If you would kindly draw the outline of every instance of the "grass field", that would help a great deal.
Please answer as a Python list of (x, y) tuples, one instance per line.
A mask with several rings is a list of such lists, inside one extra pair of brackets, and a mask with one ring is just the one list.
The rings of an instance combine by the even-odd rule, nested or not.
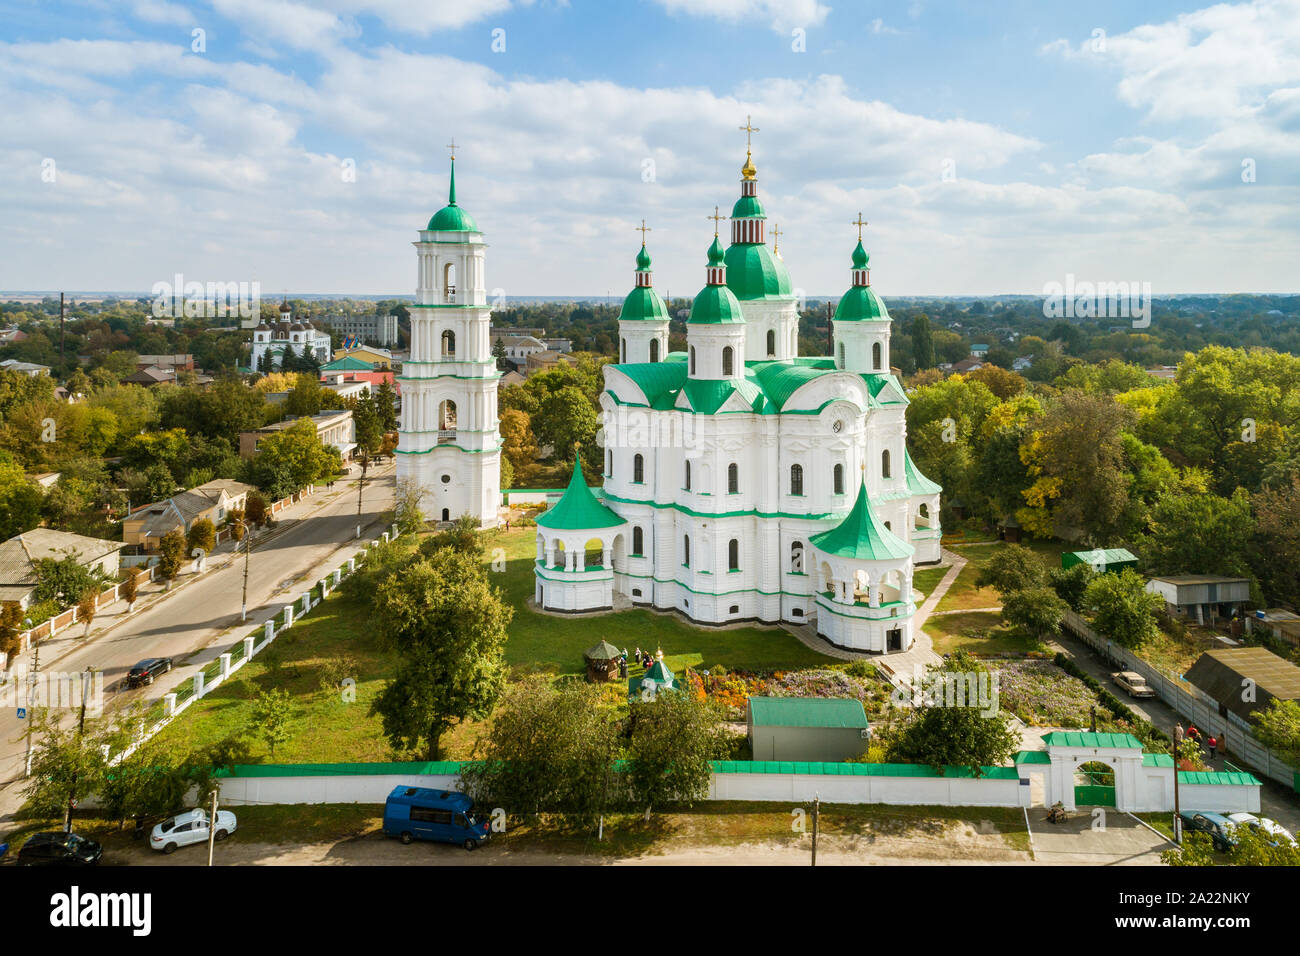
[[(248, 728), (254, 699), (260, 691), (278, 687), (289, 691), (293, 704), (289, 741), (276, 746), (275, 762), (359, 762), (401, 759), (411, 755), (393, 752), (369, 706), (395, 671), (395, 657), (379, 645), (367, 607), (337, 591), (212, 693), (197, 702), (160, 734), (160, 739), (199, 750)], [(540, 614), (526, 607), (534, 588), (535, 529), (520, 528), (488, 535), (488, 562), (505, 554), (505, 570), (488, 575), (515, 610), (504, 656), (517, 677), (530, 673), (581, 674), (584, 670), (582, 652), (605, 639), (623, 648), (663, 649), (666, 664), (678, 675), (687, 667), (706, 668), (722, 664), (729, 669), (786, 670), (829, 665), (833, 660), (807, 648), (784, 629), (775, 627), (699, 628), (675, 616), (637, 610), (584, 617)], [(472, 722), (456, 727), (443, 738), (443, 759), (467, 759), (484, 727)], [(338, 691), (321, 689), (330, 662), (346, 662), (345, 672), (353, 676), (355, 699), (346, 703)], [(269, 747), (250, 739), (250, 762), (270, 762)]]
[(961, 650), (982, 656), (1005, 655), (1022, 655), (1031, 651), (1046, 651), (1045, 647), (1037, 641), (1019, 636), (1010, 629), (1003, 626), (999, 612), (966, 611), (958, 613), (931, 616), (922, 628), (932, 638), (934, 652), (941, 655)]

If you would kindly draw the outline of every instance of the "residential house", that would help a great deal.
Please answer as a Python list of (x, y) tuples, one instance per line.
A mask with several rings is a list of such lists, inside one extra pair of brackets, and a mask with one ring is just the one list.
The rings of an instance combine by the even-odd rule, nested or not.
[(44, 375), (48, 376), (51, 371), (50, 367), (34, 363), (23, 362), (13, 359), (8, 359), (0, 362), (0, 369), (18, 372), (33, 377)]
[(1210, 575), (1171, 575), (1151, 578), (1145, 586), (1145, 591), (1163, 596), (1170, 613), (1193, 617), (1202, 625), (1217, 616), (1230, 616), (1250, 599), (1250, 584), (1247, 578)]
[(366, 364), (371, 371), (384, 370), (391, 370), (394, 363), (393, 353), (389, 349), (367, 346), (360, 346), (349, 349), (336, 349), (333, 353), (333, 360), (321, 368), (323, 369), (340, 361), (350, 359)]
[(548, 346), (538, 338), (530, 335), (521, 335), (503, 334), (497, 333), (493, 339), (493, 350), (499, 342), (504, 350), (504, 358), (518, 364), (526, 362), (529, 356), (548, 351)]
[(61, 560), (70, 555), (75, 555), (79, 564), (86, 568), (97, 567), (110, 578), (116, 577), (122, 543), (46, 528), (37, 528), (12, 538), (0, 545), (0, 601), (17, 601), (24, 610), (31, 605), (38, 582), (36, 572), (38, 562), (46, 558)]
[[(356, 448), (355, 427), (351, 410), (331, 410), (307, 417), (316, 426), (317, 436), (323, 444), (331, 445), (338, 450), (343, 461), (350, 460)], [(254, 457), (262, 439), (293, 426), (300, 419), (285, 419), (287, 420), (240, 434), (239, 450), (242, 457)]]
[(124, 543), (138, 547), (142, 552), (150, 553), (158, 551), (161, 538), (169, 531), (177, 529), (186, 534), (195, 521), (206, 517), (216, 527), (225, 521), (232, 510), (242, 510), (245, 506), (248, 493), (254, 491), (253, 486), (229, 479), (216, 479), (160, 502), (144, 506), (131, 512), (123, 521), (123, 533)]
[[(1230, 712), (1245, 720), (1249, 720), (1251, 713), (1266, 709), (1272, 699), (1300, 700), (1300, 667), (1262, 647), (1241, 647), (1205, 651), (1184, 675), (1184, 679), (1199, 691), (1202, 696), (1217, 705), (1221, 716)], [(1248, 695), (1243, 693), (1243, 687), (1251, 687), (1255, 692)]]
[(151, 355), (137, 355), (136, 369), (141, 370), (152, 367), (171, 370), (174, 372), (195, 370), (194, 356), (185, 352), (175, 354)]
[(970, 351), (971, 357), (977, 359), (986, 357), (989, 351), (989, 346), (986, 344), (973, 344)]

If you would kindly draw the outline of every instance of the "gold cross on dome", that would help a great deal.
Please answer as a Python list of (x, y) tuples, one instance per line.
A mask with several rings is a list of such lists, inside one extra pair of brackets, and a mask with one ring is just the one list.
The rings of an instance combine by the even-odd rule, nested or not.
[(642, 233), (642, 239), (643, 247), (645, 244), (645, 233), (652, 231), (651, 227), (646, 226), (644, 218), (641, 221), (641, 226), (633, 228)]
[(716, 204), (713, 216), (706, 216), (707, 219), (712, 219), (715, 223), (715, 237), (719, 236), (719, 225), (720, 221), (726, 220), (728, 217), (719, 214), (719, 208)]
[(746, 124), (738, 128), (747, 133), (747, 151), (751, 151), (752, 145), (751, 137), (753, 132), (761, 131), (757, 128), (752, 126), (752, 119), (747, 113)]
[(862, 228), (869, 223), (863, 219), (861, 211), (860, 213), (859, 211), (857, 220), (852, 223), (858, 227), (858, 238), (860, 242), (862, 238)]
[(455, 157), (455, 153), (456, 145), (453, 138), (451, 142), (445, 146), (450, 150), (451, 154), (450, 158), (454, 161)]
[(779, 228), (779, 223), (774, 223), (772, 231), (774, 242), (773, 250), (774, 254), (777, 252), (779, 245), (779, 236), (782, 232)]

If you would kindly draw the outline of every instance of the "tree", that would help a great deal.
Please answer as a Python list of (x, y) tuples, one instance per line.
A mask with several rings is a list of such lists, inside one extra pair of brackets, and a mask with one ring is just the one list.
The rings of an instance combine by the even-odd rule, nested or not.
[(503, 453), (510, 461), (516, 474), (526, 475), (528, 469), (535, 461), (539, 452), (537, 440), (533, 433), (531, 419), (527, 412), (511, 408), (503, 411), (500, 416), (499, 427)]
[(317, 375), (304, 372), (295, 376), (295, 382), (284, 402), (284, 413), (292, 417), (300, 417), (316, 415), (321, 411), (324, 398), (327, 391), (323, 388)]
[(922, 313), (912, 322), (911, 333), (912, 352), (917, 370), (930, 369), (936, 365), (935, 351), (930, 321), (927, 315)]
[(0, 452), (0, 540), (6, 540), (34, 528), (40, 523), (44, 494), (40, 487), (27, 478), (23, 468), (6, 453)]
[(179, 573), (185, 557), (185, 539), (179, 528), (174, 528), (164, 534), (160, 540), (159, 548), (158, 573), (169, 586)]
[(374, 389), (373, 394), (375, 407), (380, 416), (381, 425), (384, 432), (387, 433), (397, 431), (398, 423), (396, 411), (397, 395), (391, 383), (383, 381)]
[(1017, 544), (1007, 544), (995, 550), (976, 578), (976, 586), (980, 588), (993, 586), (1004, 599), (1017, 591), (1040, 588), (1046, 584), (1047, 571), (1043, 563), (1032, 550)]
[(658, 693), (652, 700), (634, 700), (629, 707), (630, 737), (627, 750), (628, 764), (626, 784), (633, 806), (644, 808), (647, 818), (652, 808), (675, 802), (689, 804), (707, 796), (712, 771), (711, 762), (722, 755), (724, 745), (721, 717), (713, 702), (696, 700), (679, 690)]
[(1159, 595), (1146, 592), (1142, 577), (1130, 569), (1125, 569), (1117, 573), (1109, 572), (1097, 575), (1087, 586), (1084, 596), (1084, 605), (1092, 609), (1093, 625), (1102, 636), (1126, 647), (1136, 647), (1157, 635), (1158, 631), (1155, 616), (1163, 607), (1163, 600)]
[(281, 687), (261, 691), (255, 699), (252, 710), (250, 725), (254, 734), (269, 746), (271, 760), (275, 759), (276, 746), (291, 739), (292, 734), (288, 725), (292, 715), (292, 702), (287, 691)]
[(6, 655), (13, 655), (20, 649), (20, 638), (23, 628), (25, 613), (20, 603), (16, 601), (4, 601), (0, 606), (0, 659), (7, 659)]
[(1001, 614), (1003, 619), (1027, 631), (1038, 640), (1058, 633), (1068, 606), (1051, 587), (1033, 587), (1017, 591), (1004, 596)]
[(395, 678), (382, 689), (370, 711), (381, 716), (384, 733), (394, 748), (411, 749), (423, 747), (429, 760), (438, 760), (442, 735), (463, 720), (486, 718), (505, 684), (504, 650), (506, 630), (513, 613), (498, 590), (489, 586), (479, 558), (445, 547), (380, 584), (375, 593), (376, 625), (382, 640), (396, 648), (400, 655)]
[(266, 501), (261, 495), (254, 491), (248, 493), (245, 503), (244, 516), (248, 524), (259, 528), (266, 524), (270, 517), (268, 505)]
[(590, 398), (577, 385), (568, 385), (547, 396), (533, 420), (538, 439), (553, 446), (555, 455), (562, 460), (572, 457), (575, 445), (581, 442), (584, 446), (593, 447), (596, 433), (599, 426), (599, 417), (595, 406)]
[(1244, 489), (1239, 489), (1228, 499), (1213, 494), (1176, 491), (1165, 495), (1157, 503), (1151, 514), (1149, 531), (1138, 545), (1147, 564), (1154, 572), (1166, 574), (1186, 573), (1246, 576), (1250, 575), (1249, 548), (1256, 529), (1249, 496)]
[[(982, 775), (984, 766), (1004, 764), (1019, 746), (1020, 738), (1012, 724), (1010, 715), (1000, 710), (990, 714), (987, 707), (966, 697), (966, 706), (958, 706), (956, 693), (931, 694), (922, 705), (906, 711), (901, 727), (888, 743), (888, 759), (892, 761), (929, 764), (939, 770), (947, 766), (968, 766), (975, 775)], [(929, 672), (925, 679), (953, 687), (969, 687), (971, 679), (986, 679), (987, 669), (964, 652), (958, 652), (945, 660), (942, 666)]]
[(77, 605), (78, 619), (85, 623), (84, 637), (89, 635), (91, 626), (97, 612), (97, 602), (99, 591), (95, 588), (89, 588), (80, 595)]
[(1267, 596), (1274, 601), (1296, 601), (1300, 594), (1300, 476), (1292, 474), (1287, 482), (1258, 491), (1252, 498), (1252, 507), (1257, 521), (1251, 552), (1251, 563)]
[(1049, 572), (1050, 583), (1055, 592), (1072, 610), (1079, 611), (1083, 608), (1084, 596), (1088, 585), (1097, 574), (1089, 565), (1080, 563), (1067, 569), (1055, 568)]
[(1277, 752), (1284, 760), (1293, 765), (1300, 763), (1300, 705), (1296, 701), (1270, 698), (1267, 708), (1251, 713), (1251, 719), (1257, 724), (1255, 735), (1264, 745)]
[(478, 803), (515, 808), (517, 813), (530, 815), (540, 811), (558, 812), (577, 822), (588, 823), (601, 811), (608, 791), (612, 759), (617, 752), (617, 728), (613, 709), (602, 704), (600, 690), (593, 685), (569, 680), (557, 686), (541, 674), (509, 686), (493, 714), (490, 728), (473, 764), (462, 765), (462, 777)]
[(481, 560), (484, 552), (483, 536), (477, 518), (472, 515), (460, 515), (452, 522), (448, 528), (424, 539), (420, 544), (420, 553), (430, 556), (445, 548)]
[(123, 581), (119, 590), (120, 597), (126, 601), (128, 614), (132, 612), (138, 596), (138, 585), (136, 575), (134, 569), (128, 569), (126, 578)]
[(104, 724), (102, 718), (87, 717), (83, 725), (63, 726), (60, 712), (41, 707), (31, 714), (33, 739), (32, 773), (24, 792), (34, 815), (42, 819), (70, 814), (70, 808), (101, 789), (108, 763), (103, 750)]
[(62, 608), (80, 600), (87, 591), (102, 589), (108, 580), (98, 565), (87, 566), (81, 563), (80, 554), (75, 551), (67, 551), (62, 559), (44, 558), (37, 561), (35, 567), (37, 582), (34, 597), (37, 602), (54, 600)]
[(1210, 835), (1200, 832), (1185, 831), (1182, 848), (1165, 850), (1161, 854), (1161, 863), (1171, 866), (1300, 866), (1300, 848), (1280, 840), (1277, 847), (1263, 833), (1244, 824), (1232, 827), (1233, 843), (1225, 853), (1217, 850)]
[(205, 554), (211, 552), (214, 548), (216, 543), (215, 536), (215, 529), (210, 519), (203, 517), (192, 522), (187, 535), (187, 549), (191, 553), (196, 549), (201, 549)]
[(407, 479), (403, 479), (397, 482), (394, 506), (394, 519), (399, 535), (415, 534), (424, 529), (425, 516), (420, 508), (424, 493), (418, 482)]
[(271, 495), (272, 499), (281, 499), (314, 482), (319, 478), (338, 473), (340, 466), (340, 458), (337, 449), (320, 441), (314, 424), (310, 419), (302, 418), (289, 427), (261, 438), (256, 456), (248, 464), (248, 473), (254, 484)]

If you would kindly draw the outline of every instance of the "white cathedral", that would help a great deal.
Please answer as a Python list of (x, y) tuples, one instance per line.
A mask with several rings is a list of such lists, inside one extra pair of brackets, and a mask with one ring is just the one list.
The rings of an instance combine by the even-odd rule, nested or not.
[[(685, 352), (668, 352), (669, 315), (652, 282), (651, 261), (644, 242), (636, 258), (635, 284), (620, 313), (620, 363), (605, 365), (602, 403), (605, 471), (599, 498), (586, 484), (577, 463), (563, 498), (537, 519), (536, 604), (551, 612), (592, 612), (628, 603), (677, 612), (701, 625), (743, 622), (810, 624), (834, 646), (879, 653), (909, 649), (913, 641), (913, 566), (940, 560), (939, 486), (917, 471), (906, 450), (906, 395), (889, 366), (890, 317), (872, 286), (861, 234), (851, 259), (851, 284), (833, 316), (833, 357), (799, 357), (797, 304), (784, 262), (765, 242), (766, 214), (758, 197), (756, 170), (748, 150), (725, 253), (716, 232), (707, 254), (706, 283), (691, 305)], [(484, 287), (482, 234), (455, 201), (453, 160), (451, 202), (433, 217), (416, 243), (420, 266), (416, 308), (412, 313), (412, 360), (405, 369), (398, 477), (417, 480), (438, 518), (474, 514), (484, 526), (497, 524), (499, 469), (495, 371)]]

